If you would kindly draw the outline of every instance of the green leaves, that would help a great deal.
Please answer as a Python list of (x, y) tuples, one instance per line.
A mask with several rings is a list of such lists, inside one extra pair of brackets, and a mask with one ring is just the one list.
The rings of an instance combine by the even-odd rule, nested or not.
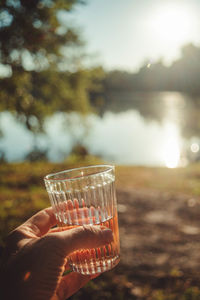
[[(75, 110), (85, 114), (90, 109), (88, 93), (92, 80), (90, 72), (79, 70), (83, 52), (78, 50), (83, 45), (78, 33), (68, 21), (68, 15), (75, 5), (84, 2), (76, 0), (31, 0), (27, 1), (23, 0), (19, 1), (7, 0), (0, 3), (0, 64), (7, 65), (12, 69), (12, 76), (0, 79), (0, 111), (7, 110), (14, 112), (16, 116), (22, 120), (29, 130), (36, 132), (42, 129), (43, 121), (46, 115), (52, 114), (57, 111), (67, 112)], [(64, 26), (59, 19), (59, 11), (64, 12)], [(33, 117), (37, 118), (37, 122), (32, 122)], [(73, 73), (69, 71), (73, 69)]]

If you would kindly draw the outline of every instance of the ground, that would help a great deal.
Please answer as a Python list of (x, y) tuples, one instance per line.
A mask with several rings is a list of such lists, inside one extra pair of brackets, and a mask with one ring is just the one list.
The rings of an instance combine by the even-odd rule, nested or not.
[[(95, 281), (96, 286), (99, 282), (106, 293), (102, 293), (102, 288), (97, 292), (102, 296), (94, 298), (89, 292), (89, 299), (156, 299), (160, 300), (169, 299), (181, 299), (185, 300), (194, 299), (200, 299), (200, 294), (199, 290), (200, 284), (200, 228), (199, 224), (200, 214), (200, 201), (198, 196), (193, 196), (184, 194), (167, 192), (148, 189), (141, 189), (127, 188), (125, 189), (117, 189), (118, 209), (121, 246), (121, 260), (118, 266), (113, 270), (102, 275), (105, 281), (112, 281), (112, 287), (113, 291), (109, 294), (110, 288), (103, 285), (100, 277)], [(79, 295), (84, 295), (82, 291)]]
[(134, 190), (118, 191), (119, 215), (120, 231), (123, 263), (138, 268), (144, 272), (151, 270), (155, 275), (160, 276), (168, 274), (175, 268), (181, 272), (199, 271), (200, 267), (200, 229), (199, 225), (200, 213), (200, 203), (198, 198), (172, 194), (147, 190), (148, 191)]
[[(181, 169), (151, 168), (127, 166), (117, 166), (116, 171), (116, 184), (118, 207), (121, 248), (121, 261), (113, 270), (106, 272), (91, 282), (70, 299), (76, 300), (85, 299), (89, 300), (110, 299), (120, 300), (124, 299), (143, 300), (200, 300), (200, 186), (199, 182), (200, 174), (200, 164), (195, 164)], [(49, 206), (49, 201), (42, 178), (47, 174), (79, 165), (66, 162), (59, 164), (54, 164), (45, 162), (27, 163), (9, 164), (4, 163), (0, 165), (0, 255), (4, 244), (4, 238), (10, 231), (36, 212), (45, 207)], [(80, 161), (85, 165), (97, 163), (97, 161)]]
[(168, 278), (173, 277), (182, 279), (184, 284), (190, 286), (192, 281), (194, 285), (200, 284), (200, 229), (199, 225), (200, 213), (200, 202), (198, 197), (193, 197), (186, 195), (178, 195), (150, 190), (138, 190), (131, 189), (124, 191), (118, 190), (119, 216), (122, 260), (122, 264), (127, 267), (127, 272), (134, 278), (133, 291), (137, 286), (136, 292), (142, 294), (143, 288), (146, 283), (150, 284), (152, 287), (163, 288)]

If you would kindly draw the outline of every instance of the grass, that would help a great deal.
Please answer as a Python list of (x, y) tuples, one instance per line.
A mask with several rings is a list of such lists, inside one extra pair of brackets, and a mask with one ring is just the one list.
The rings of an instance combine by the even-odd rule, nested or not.
[[(16, 163), (8, 164), (3, 162), (0, 166), (0, 247), (2, 248), (4, 244), (4, 240), (8, 233), (40, 209), (49, 206), (49, 200), (44, 186), (43, 177), (49, 173), (83, 165), (90, 165), (102, 162), (92, 157), (79, 158), (71, 157), (68, 161), (61, 163), (38, 162), (32, 163), (25, 162), (23, 163)], [(169, 290), (161, 289), (151, 289), (147, 284), (142, 287), (133, 286), (131, 279), (126, 276), (126, 271), (122, 267), (106, 273), (91, 282), (77, 294), (73, 296), (73, 300), (86, 298), (89, 299), (115, 299), (119, 300), (124, 299), (171, 300), (196, 300), (200, 299), (200, 289), (196, 286), (182, 286), (176, 287), (180, 279), (175, 277), (173, 285)], [(177, 169), (155, 168), (142, 167), (120, 166), (116, 166), (116, 187), (122, 189), (155, 190), (163, 192), (186, 194), (194, 196), (200, 196), (200, 186), (199, 182), (200, 176), (200, 164), (195, 164), (184, 168)]]
[(189, 194), (200, 196), (200, 186), (199, 182), (200, 176), (200, 163), (189, 166), (185, 168), (179, 168), (175, 169), (142, 167), (122, 166), (117, 166), (116, 170), (117, 175), (116, 182), (117, 187), (122, 188), (148, 189), (152, 189), (165, 192), (169, 192)]
[[(0, 246), (2, 246), (4, 237), (13, 229), (37, 211), (45, 207), (49, 206), (49, 200), (44, 185), (43, 179), (46, 174), (66, 169), (85, 165), (89, 165), (103, 162), (93, 157), (85, 157), (85, 159), (76, 159), (72, 156), (68, 161), (61, 163), (38, 162), (32, 163), (27, 162), (19, 163), (2, 163), (0, 166)], [(200, 195), (200, 185), (199, 181), (200, 177), (200, 164), (195, 164), (185, 168), (174, 169), (160, 168), (137, 167), (129, 166), (116, 166), (116, 187), (123, 189), (150, 189), (173, 193), (182, 193), (198, 196)]]

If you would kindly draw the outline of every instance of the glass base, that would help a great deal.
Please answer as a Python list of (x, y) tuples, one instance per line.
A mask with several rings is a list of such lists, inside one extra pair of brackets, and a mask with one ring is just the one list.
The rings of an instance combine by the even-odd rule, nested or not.
[(101, 260), (95, 260), (95, 262), (91, 261), (79, 264), (69, 263), (70, 267), (72, 270), (72, 271), (80, 273), (86, 275), (92, 275), (104, 272), (110, 270), (116, 266), (119, 262), (120, 260), (120, 256), (118, 255), (113, 258), (109, 258)]

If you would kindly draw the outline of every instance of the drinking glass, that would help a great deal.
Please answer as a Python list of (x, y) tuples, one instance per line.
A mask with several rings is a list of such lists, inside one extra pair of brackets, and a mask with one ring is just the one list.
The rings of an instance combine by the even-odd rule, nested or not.
[(113, 267), (117, 265), (120, 259), (120, 249), (119, 238), (118, 219), (115, 186), (115, 169), (113, 165), (95, 165), (86, 167), (72, 169), (48, 175), (44, 178), (45, 184), (57, 221), (57, 225), (63, 230), (67, 230), (78, 226), (87, 225), (95, 226), (98, 225), (106, 226), (112, 230), (114, 239), (111, 243), (98, 248), (86, 249), (80, 249), (70, 254), (68, 260), (71, 269), (76, 272), (89, 275), (103, 272), (113, 268)]

